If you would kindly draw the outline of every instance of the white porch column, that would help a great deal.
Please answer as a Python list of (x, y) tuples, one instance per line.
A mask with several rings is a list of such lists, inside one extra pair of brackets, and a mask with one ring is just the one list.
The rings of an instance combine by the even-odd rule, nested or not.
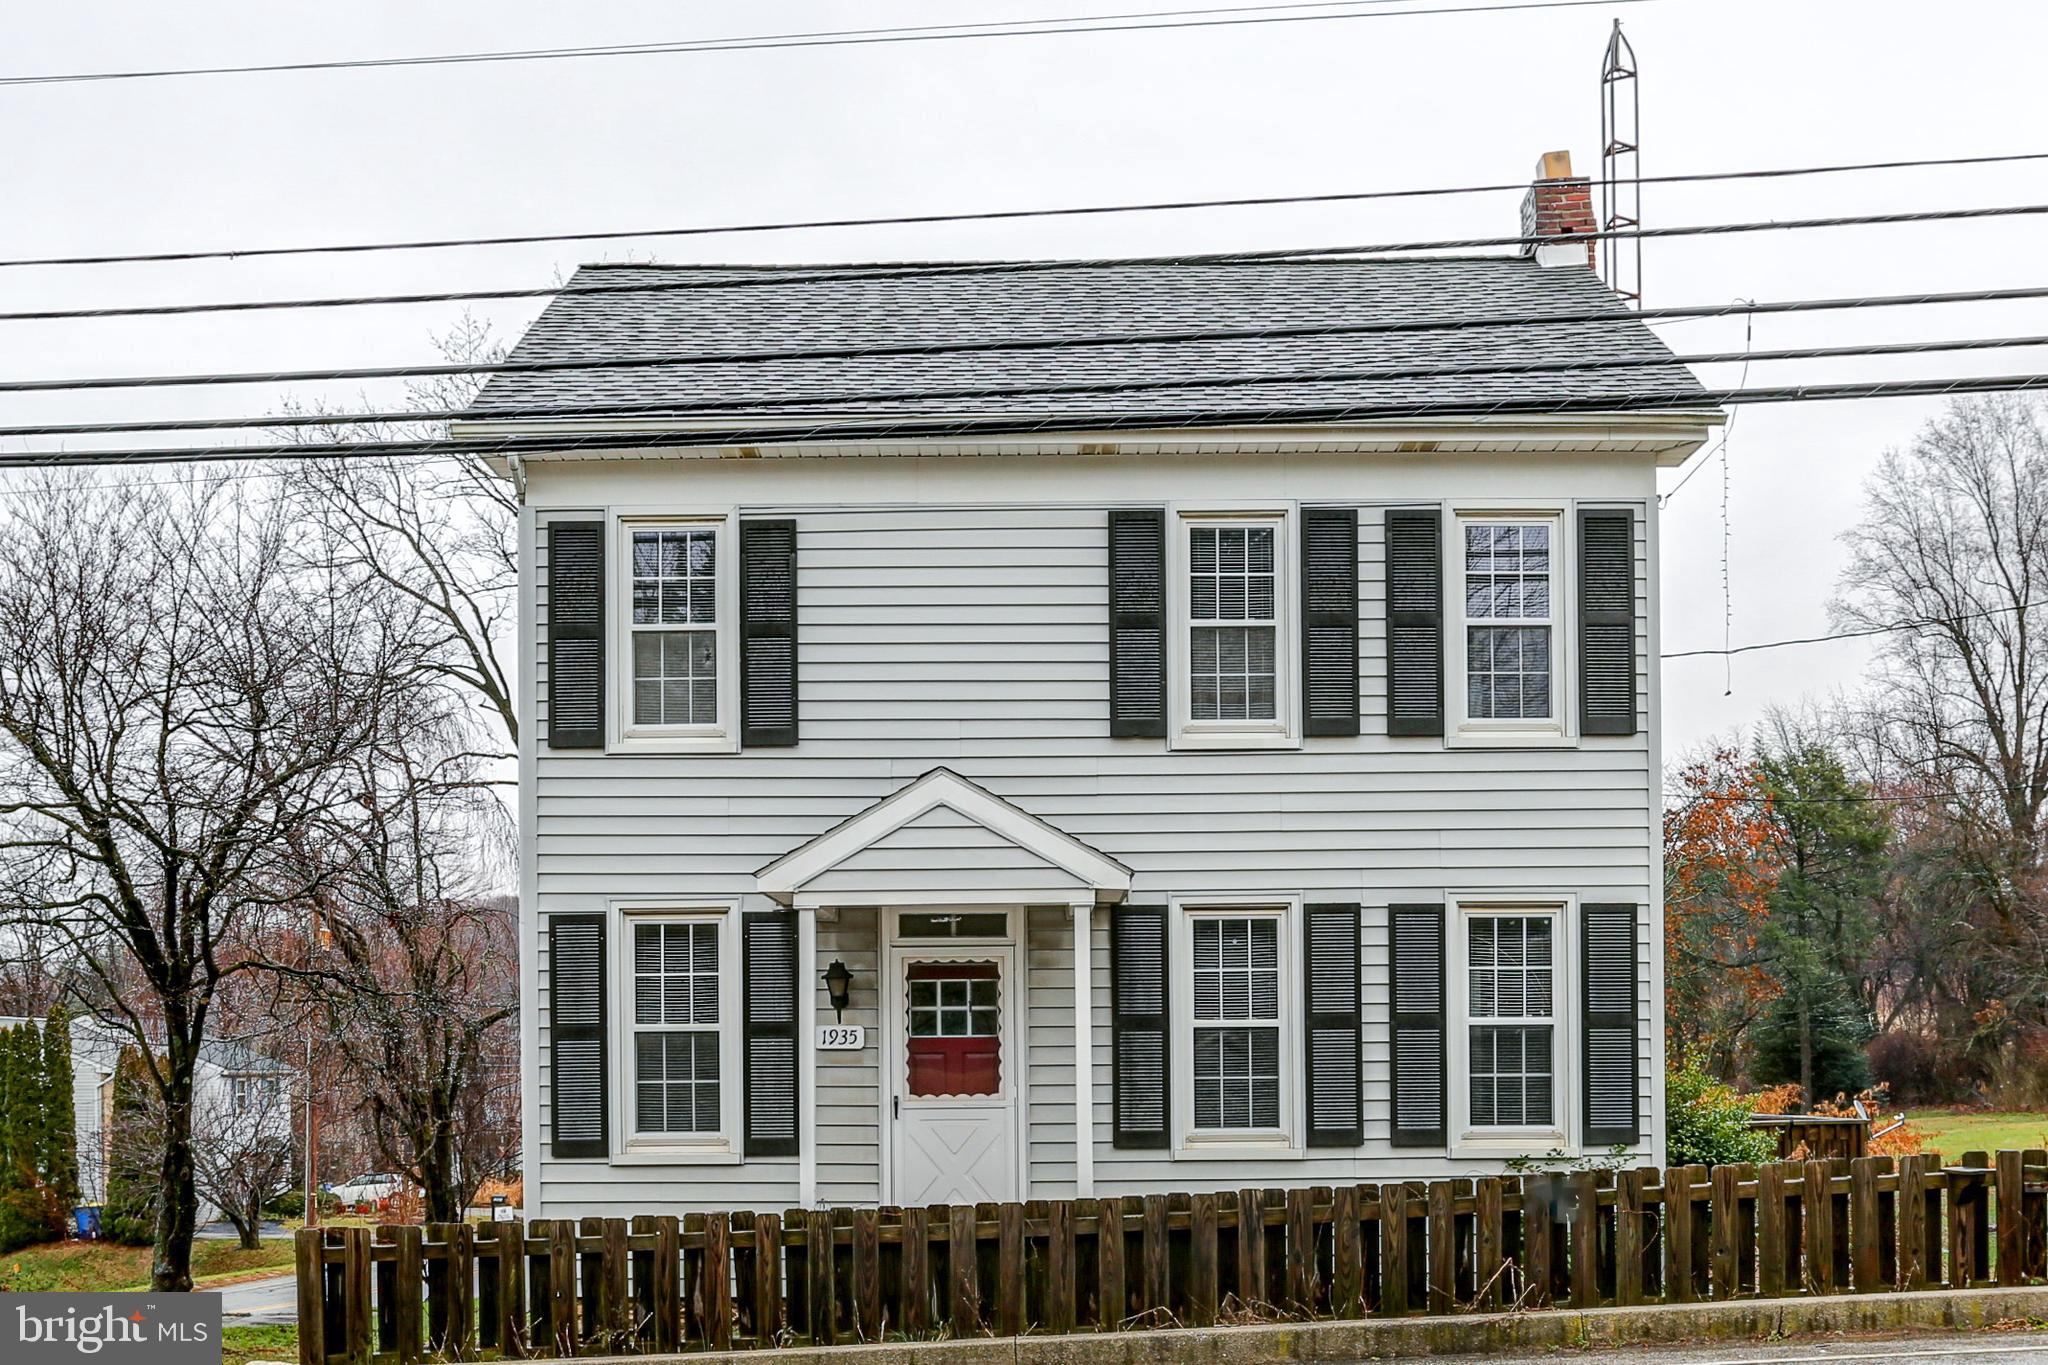
[(1094, 1192), (1093, 1169), (1094, 1134), (1092, 1117), (1093, 1095), (1092, 1055), (1092, 918), (1094, 907), (1092, 901), (1073, 905), (1073, 996), (1074, 1000), (1075, 1148), (1076, 1198), (1091, 1198)]
[(799, 906), (797, 910), (798, 1040), (799, 1207), (809, 1209), (817, 1206), (817, 1164), (815, 1112), (816, 1066), (817, 919), (814, 908)]

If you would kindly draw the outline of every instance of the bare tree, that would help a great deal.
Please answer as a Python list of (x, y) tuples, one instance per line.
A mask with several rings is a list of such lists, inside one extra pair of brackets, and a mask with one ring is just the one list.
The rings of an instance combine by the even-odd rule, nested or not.
[(487, 893), (495, 861), (503, 865), (503, 807), (475, 779), (476, 754), (381, 748), (357, 763), (358, 806), (328, 813), (304, 847), (319, 864), (318, 932), (307, 953), (273, 963), (280, 975), (303, 984), (302, 1001), (324, 1024), (324, 1036), (359, 1089), (364, 1117), (383, 1161), (419, 1186), (430, 1221), (458, 1221), (481, 1180), (504, 1173), (517, 1144), (516, 1106), (502, 1104), (502, 1090), (516, 1084), (517, 947), (515, 910), (508, 898)]
[(288, 1075), (263, 1073), (221, 1076), (197, 1097), (194, 1104), (195, 1168), (199, 1191), (236, 1230), (242, 1248), (257, 1249), (265, 1205), (289, 1183), (296, 1165)]
[(51, 480), (26, 499), (8, 527), (12, 551), (0, 565), (0, 922), (61, 924), (75, 965), (91, 987), (82, 1004), (130, 1032), (163, 1118), (151, 1283), (158, 1291), (187, 1290), (199, 1184), (193, 1138), (195, 1065), (223, 982), (254, 965), (247, 943), (269, 913), (311, 897), (319, 874), (288, 854), (329, 812), (355, 800), (353, 760), (396, 726), (416, 674), (417, 631), (376, 602), (288, 572), (286, 549), (297, 532), (281, 502), (252, 501), (241, 485), (197, 478), (167, 485), (109, 489)]
[(1907, 852), (1923, 854), (1917, 879), (1903, 886), (1914, 917), (1943, 925), (1939, 941), (1969, 948), (1942, 991), (1974, 1013), (1997, 1001), (2004, 1017), (2038, 1023), (2048, 1018), (2048, 899), (2043, 886), (2048, 790), (2048, 405), (2018, 394), (1957, 400), (1904, 450), (1889, 452), (1870, 481), (1863, 521), (1849, 533), (1850, 561), (1835, 608), (1839, 624), (1850, 628), (1911, 627), (1884, 635), (1880, 684), (1870, 696), (1872, 748), (1900, 790), (1919, 794), (1924, 828), (1912, 832)]
[[(308, 557), (346, 579), (369, 583), (406, 599), (433, 619), (441, 635), (421, 664), (473, 695), (510, 747), (518, 742), (518, 718), (512, 695), (511, 638), (516, 628), (514, 592), (517, 576), (517, 492), (479, 457), (446, 460), (340, 459), (303, 461), (292, 469), (288, 488), (296, 506), (321, 531)], [(363, 422), (326, 427), (281, 427), (276, 436), (307, 445), (443, 437), (446, 424)], [(423, 411), (461, 411), (480, 388), (476, 375), (433, 376), (407, 385), (407, 405)], [(482, 322), (468, 317), (435, 341), (444, 357), (454, 363), (487, 363), (502, 359), (506, 351)], [(341, 415), (342, 410), (291, 403), (286, 411)]]

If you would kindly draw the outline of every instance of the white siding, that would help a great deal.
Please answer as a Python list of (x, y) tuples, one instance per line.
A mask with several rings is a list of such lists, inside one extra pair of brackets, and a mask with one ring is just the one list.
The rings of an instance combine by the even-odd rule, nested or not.
[[(1388, 1148), (1386, 905), (1462, 894), (1551, 892), (1642, 905), (1643, 1111), (1651, 1116), (1657, 1016), (1651, 991), (1659, 768), (1645, 734), (1547, 749), (1448, 748), (1440, 741), (1385, 736), (1383, 508), (1439, 500), (1629, 506), (1638, 510), (1638, 617), (1650, 610), (1646, 556), (1653, 476), (1647, 459), (1525, 454), (1516, 456), (1002, 460), (626, 461), (532, 468), (530, 495), (540, 517), (737, 505), (743, 512), (798, 520), (801, 741), (796, 747), (707, 756), (549, 752), (541, 728), (531, 863), (539, 915), (602, 910), (611, 896), (744, 896), (757, 869), (942, 763), (1134, 869), (1133, 902), (1182, 893), (1283, 893), (1364, 903), (1365, 1147), (1261, 1164), (1178, 1161), (1110, 1147), (1106, 916), (1094, 931), (1095, 1175), (1100, 1191), (1344, 1181), (1474, 1168)], [(1168, 491), (1186, 500), (1285, 497), (1360, 508), (1362, 735), (1309, 739), (1294, 752), (1168, 752), (1161, 741), (1108, 737), (1106, 507), (1159, 500)], [(1026, 918), (1030, 1197), (1073, 1190), (1071, 930), (1063, 909), (1038, 906)], [(556, 1162), (547, 1156), (543, 1068), (540, 1177), (544, 1212), (634, 1212), (672, 1206), (778, 1207), (795, 1201), (795, 1160), (693, 1169)], [(864, 1054), (818, 1053), (818, 1191), (824, 1203), (867, 1202), (879, 1197), (878, 1084), (874, 1044)], [(942, 817), (852, 858), (827, 876), (878, 887), (918, 864), (1040, 889), (1031, 859)], [(876, 1029), (874, 912), (848, 911), (819, 929), (818, 967), (840, 958), (855, 972), (852, 1022)], [(531, 641), (540, 686), (526, 713), (545, 727), (545, 649)], [(536, 617), (546, 622), (545, 559), (537, 567)], [(1642, 707), (1650, 698), (1645, 625)]]

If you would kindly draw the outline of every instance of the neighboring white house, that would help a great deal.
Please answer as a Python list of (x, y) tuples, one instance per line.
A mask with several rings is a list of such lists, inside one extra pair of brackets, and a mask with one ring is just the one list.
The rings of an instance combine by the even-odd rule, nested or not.
[[(1582, 242), (1512, 256), (1181, 263), (584, 268), (535, 323), (457, 435), (499, 445), (521, 497), (522, 922), (528, 1212), (537, 1216), (970, 1201), (1353, 1182), (1499, 1171), (1512, 1156), (1627, 1150), (1663, 1159), (1656, 472), (1695, 451), (1720, 420), (1693, 378), (1596, 278)], [(1586, 183), (1549, 158), (1524, 214), (1536, 235), (1590, 222)]]
[[(291, 1134), (292, 1070), (236, 1042), (210, 1039), (200, 1046), (194, 1074), (194, 1140), (203, 1144), (214, 1131), (227, 1141), (246, 1141), (251, 1126), (288, 1139)], [(115, 1067), (123, 1047), (133, 1045), (133, 1035), (123, 1028), (89, 1017), (73, 1017), (69, 1025), (73, 1082), (72, 1087), (81, 1201), (95, 1205), (105, 1201), (112, 1132)], [(216, 1220), (221, 1213), (203, 1198), (198, 1216), (202, 1223)], [(19, 1017), (0, 1017), (0, 1028), (32, 1021)]]

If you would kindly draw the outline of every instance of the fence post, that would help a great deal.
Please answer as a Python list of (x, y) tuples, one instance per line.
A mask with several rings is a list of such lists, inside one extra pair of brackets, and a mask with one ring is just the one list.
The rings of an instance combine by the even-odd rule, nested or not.
[(423, 1282), (422, 1229), (416, 1225), (407, 1225), (388, 1230), (395, 1235), (394, 1273), (392, 1278), (395, 1345), (399, 1360), (406, 1365), (422, 1359), (422, 1292)]
[(1850, 1222), (1851, 1254), (1851, 1280), (1856, 1293), (1871, 1293), (1883, 1288), (1881, 1234), (1878, 1179), (1885, 1164), (1882, 1158), (1863, 1156), (1854, 1159), (1851, 1164)]
[(1098, 1326), (1103, 1331), (1117, 1331), (1129, 1312), (1126, 1270), (1126, 1247), (1121, 1196), (1109, 1196), (1098, 1200), (1097, 1237), (1098, 1296), (1097, 1308)]
[(1025, 1319), (1024, 1244), (1024, 1211), (1021, 1204), (1009, 1202), (999, 1206), (997, 1214), (997, 1260), (995, 1317), (996, 1335), (1014, 1337), (1022, 1334)]
[(1263, 1208), (1263, 1192), (1253, 1189), (1240, 1189), (1237, 1193), (1238, 1222), (1237, 1227), (1237, 1296), (1245, 1305), (1263, 1303), (1269, 1299), (1265, 1283), (1265, 1266)]
[(1617, 1306), (1629, 1306), (1641, 1303), (1643, 1298), (1644, 1215), (1645, 1206), (1644, 1191), (1650, 1172), (1641, 1168), (1631, 1168), (1617, 1172), (1615, 1186), (1615, 1205), (1613, 1245), (1615, 1254), (1614, 1301)]
[(1996, 1279), (2001, 1286), (2018, 1286), (2023, 1282), (2026, 1253), (2026, 1232), (2025, 1201), (2023, 1193), (2024, 1157), (2020, 1150), (2001, 1150), (1995, 1156), (1996, 1230)]
[(1473, 1277), (1473, 1306), (1479, 1310), (1498, 1307), (1501, 1300), (1499, 1281), (1504, 1272), (1502, 1180), (1498, 1177), (1487, 1176), (1476, 1179), (1474, 1198)]
[(344, 1313), (344, 1353), (350, 1365), (367, 1365), (371, 1354), (370, 1229), (361, 1227), (342, 1228), (342, 1301)]
[(1987, 1279), (1990, 1273), (1990, 1242), (1989, 1205), (1991, 1186), (1983, 1170), (1991, 1165), (1989, 1156), (1981, 1151), (1964, 1153), (1963, 1164), (1976, 1170), (1968, 1180), (1969, 1200), (1967, 1204), (1968, 1222), (1971, 1230), (1966, 1285)]
[(704, 1315), (705, 1340), (710, 1349), (723, 1351), (731, 1349), (732, 1331), (732, 1259), (730, 1241), (730, 1216), (722, 1211), (705, 1215), (703, 1231), (704, 1249), (700, 1262), (702, 1311)]
[[(1899, 1247), (1897, 1284), (1901, 1290), (1917, 1290), (1929, 1287), (1932, 1275), (1940, 1271), (1939, 1243), (1941, 1222), (1929, 1218), (1930, 1202), (1939, 1200), (1939, 1193), (1930, 1187), (1929, 1172), (1939, 1159), (1933, 1155), (1921, 1153), (1904, 1156), (1900, 1162), (1897, 1216)], [(1935, 1254), (1929, 1255), (1930, 1237), (1934, 1242)]]
[(476, 1354), (474, 1297), (475, 1289), (474, 1228), (467, 1221), (444, 1225), (448, 1306), (447, 1351), (451, 1359), (458, 1361), (474, 1359)]
[(549, 1296), (548, 1331), (553, 1353), (559, 1356), (574, 1356), (581, 1353), (577, 1317), (578, 1306), (577, 1283), (578, 1262), (575, 1246), (575, 1224), (569, 1219), (554, 1219), (549, 1222)]
[(752, 1309), (757, 1339), (765, 1345), (778, 1345), (781, 1331), (784, 1326), (781, 1288), (783, 1269), (782, 1223), (780, 1215), (772, 1212), (756, 1213), (753, 1222), (754, 1248), (754, 1274), (751, 1289)]
[(1712, 1244), (1712, 1297), (1717, 1300), (1729, 1300), (1738, 1296), (1740, 1289), (1740, 1236), (1741, 1226), (1738, 1183), (1742, 1173), (1739, 1164), (1729, 1163), (1714, 1167), (1712, 1174), (1711, 1228)]
[(1358, 1190), (1355, 1185), (1337, 1187), (1332, 1194), (1332, 1263), (1331, 1316), (1340, 1319), (1356, 1319), (1362, 1315), (1364, 1291), (1363, 1271), (1364, 1263)]
[(1574, 1308), (1597, 1307), (1600, 1299), (1598, 1257), (1599, 1187), (1596, 1171), (1582, 1171), (1571, 1176), (1569, 1212), (1569, 1280)]
[[(1786, 1292), (1788, 1264), (1786, 1233), (1785, 1165), (1774, 1161), (1759, 1166), (1757, 1173), (1758, 1191), (1756, 1203), (1757, 1253), (1757, 1285), (1760, 1298), (1781, 1298)], [(1796, 1246), (1792, 1266), (1796, 1278)]]
[(1303, 1317), (1314, 1318), (1319, 1296), (1319, 1286), (1314, 1225), (1314, 1192), (1307, 1187), (1288, 1190), (1286, 1198), (1285, 1246), (1288, 1269), (1288, 1295), (1292, 1309)]
[(1402, 1315), (1408, 1311), (1408, 1251), (1407, 1184), (1390, 1182), (1381, 1185), (1379, 1203), (1380, 1221), (1380, 1291), (1377, 1311), (1388, 1316)]
[(814, 1345), (837, 1344), (832, 1227), (830, 1212), (814, 1208), (805, 1213), (806, 1306), (808, 1313), (808, 1333)]
[(951, 1319), (954, 1338), (981, 1334), (977, 1233), (974, 1205), (950, 1206), (949, 1251), (949, 1277), (951, 1288)]
[(317, 1227), (300, 1229), (294, 1235), (299, 1365), (326, 1365), (326, 1334), (324, 1316), (324, 1232)]
[[(2022, 1204), (2026, 1230), (2024, 1274), (2027, 1279), (2048, 1278), (2048, 1190), (2038, 1189), (2024, 1194)], [(2023, 1175), (2030, 1168), (2038, 1180), (2048, 1179), (2048, 1152), (2041, 1149), (2027, 1149), (2022, 1154)]]
[(1693, 1259), (1694, 1237), (1694, 1211), (1691, 1195), (1691, 1166), (1677, 1166), (1664, 1169), (1663, 1191), (1666, 1265), (1665, 1298), (1671, 1303), (1690, 1303), (1696, 1299)]
[(1835, 1273), (1834, 1243), (1835, 1237), (1831, 1166), (1827, 1160), (1812, 1160), (1804, 1163), (1802, 1179), (1802, 1212), (1806, 1265), (1806, 1287), (1811, 1294), (1831, 1294), (1839, 1288)]
[(1148, 1194), (1143, 1197), (1141, 1252), (1142, 1263), (1143, 1309), (1148, 1312), (1170, 1309), (1169, 1250), (1168, 1245), (1167, 1198), (1159, 1194)]
[[(1047, 1212), (1046, 1289), (1046, 1327), (1049, 1332), (1063, 1334), (1073, 1332), (1076, 1320), (1076, 1241), (1074, 1221), (1074, 1201), (1058, 1200), (1051, 1203)], [(1211, 1259), (1213, 1268), (1214, 1249), (1214, 1199), (1210, 1196)], [(1214, 1292), (1212, 1279), (1211, 1299), (1213, 1304)]]

